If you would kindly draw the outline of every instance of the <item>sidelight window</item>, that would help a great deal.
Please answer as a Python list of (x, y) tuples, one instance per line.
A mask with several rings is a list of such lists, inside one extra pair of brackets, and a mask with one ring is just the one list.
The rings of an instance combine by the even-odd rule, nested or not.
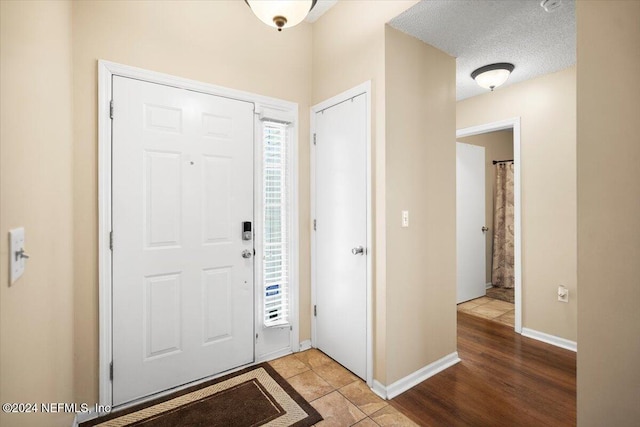
[(263, 309), (265, 326), (275, 326), (289, 323), (289, 231), (290, 225), (289, 174), (287, 136), (287, 125), (275, 122), (263, 121), (263, 193), (263, 222), (264, 226), (263, 241)]

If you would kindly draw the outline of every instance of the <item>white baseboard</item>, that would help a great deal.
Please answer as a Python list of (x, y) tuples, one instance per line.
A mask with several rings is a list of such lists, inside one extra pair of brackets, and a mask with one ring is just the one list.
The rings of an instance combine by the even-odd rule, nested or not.
[(305, 340), (300, 343), (300, 347), (299, 351), (303, 351), (308, 350), (312, 348), (311, 341), (309, 340)]
[(457, 351), (450, 354), (426, 366), (387, 386), (386, 386), (375, 380), (373, 382), (372, 391), (384, 399), (391, 399), (395, 397), (434, 375), (460, 362)]
[(538, 331), (523, 327), (521, 335), (543, 342), (572, 351), (577, 352), (577, 344), (576, 342), (548, 334)]
[(376, 380), (374, 378), (373, 382), (372, 391), (377, 395), (383, 399), (387, 399), (387, 395), (386, 386), (385, 386)]
[(256, 359), (255, 364), (266, 362), (282, 357), (283, 357), (293, 353), (292, 352), (291, 348), (285, 348), (279, 350), (262, 355), (257, 358)]
[(485, 286), (487, 290), (488, 289), (489, 289), (493, 287), (492, 283), (490, 281), (488, 284), (487, 282)]

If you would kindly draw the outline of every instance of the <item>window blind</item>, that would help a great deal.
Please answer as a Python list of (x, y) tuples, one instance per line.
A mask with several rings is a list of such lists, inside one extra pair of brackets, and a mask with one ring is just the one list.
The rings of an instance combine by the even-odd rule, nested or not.
[(287, 124), (267, 121), (263, 121), (263, 222), (264, 226), (263, 257), (263, 272), (264, 322), (265, 326), (275, 326), (288, 324), (289, 292), (289, 243), (288, 239), (289, 223), (289, 184), (287, 146)]

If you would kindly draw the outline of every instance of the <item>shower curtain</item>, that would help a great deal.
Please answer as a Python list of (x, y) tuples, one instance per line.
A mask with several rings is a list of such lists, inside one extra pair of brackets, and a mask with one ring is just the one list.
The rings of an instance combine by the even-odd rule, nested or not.
[(513, 162), (495, 163), (496, 186), (494, 208), (493, 260), (492, 265), (492, 285), (495, 287), (508, 288), (514, 288), (514, 166)]

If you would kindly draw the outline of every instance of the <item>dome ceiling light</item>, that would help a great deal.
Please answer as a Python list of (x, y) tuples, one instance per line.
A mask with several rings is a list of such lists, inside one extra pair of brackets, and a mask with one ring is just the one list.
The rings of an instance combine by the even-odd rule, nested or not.
[(540, 5), (546, 12), (551, 13), (555, 11), (561, 7), (562, 5), (562, 0), (542, 0), (540, 4)]
[(515, 67), (513, 64), (507, 63), (496, 63), (494, 64), (490, 64), (477, 69), (471, 73), (471, 77), (475, 80), (478, 85), (484, 88), (489, 89), (492, 91), (497, 87), (504, 84)]
[(278, 29), (279, 32), (284, 28), (289, 28), (294, 26), (303, 21), (316, 4), (318, 0), (244, 0), (256, 16), (259, 19), (266, 24)]

